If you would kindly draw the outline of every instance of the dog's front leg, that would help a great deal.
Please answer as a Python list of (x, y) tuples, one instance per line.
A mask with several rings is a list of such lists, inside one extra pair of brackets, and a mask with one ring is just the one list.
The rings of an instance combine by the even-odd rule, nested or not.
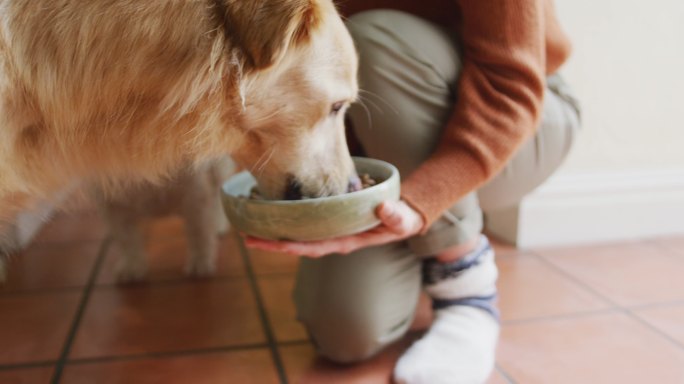
[(7, 270), (5, 256), (4, 256), (0, 254), (0, 285), (1, 285), (6, 282), (7, 276)]
[(230, 223), (227, 218), (225, 214), (221, 203), (220, 198), (217, 198), (217, 202), (214, 214), (215, 219), (217, 223), (216, 226), (216, 230), (218, 235), (223, 236), (227, 235), (230, 229)]
[(144, 240), (138, 224), (138, 218), (135, 213), (131, 212), (124, 207), (117, 206), (113, 204), (107, 204), (105, 210), (114, 246), (118, 247), (121, 253), (116, 265), (116, 276), (118, 281), (122, 283), (140, 281), (144, 279), (147, 273), (147, 263), (144, 250)]
[(0, 286), (6, 282), (8, 275), (7, 264), (8, 264), (10, 255), (19, 248), (16, 239), (16, 226), (0, 220)]
[(238, 168), (234, 161), (230, 157), (224, 156), (209, 165), (210, 178), (209, 182), (215, 193), (216, 198), (214, 199), (215, 207), (214, 216), (217, 221), (217, 233), (221, 236), (226, 235), (230, 229), (230, 224), (223, 210), (220, 193), (219, 192), (224, 182), (237, 173)]
[(217, 217), (221, 210), (218, 188), (214, 188), (211, 182), (207, 181), (206, 174), (201, 173), (189, 176), (193, 180), (184, 184), (191, 187), (185, 196), (183, 204), (183, 215), (185, 219), (185, 226), (188, 242), (189, 256), (186, 267), (186, 274), (197, 277), (205, 277), (214, 274), (216, 267), (219, 228), (221, 224)]
[(118, 245), (121, 251), (121, 255), (117, 263), (116, 270), (117, 280), (122, 283), (140, 281), (144, 279), (147, 273), (147, 263), (144, 251), (144, 240), (138, 228), (134, 225), (128, 228), (121, 228), (117, 230), (117, 234), (112, 236), (116, 245)]

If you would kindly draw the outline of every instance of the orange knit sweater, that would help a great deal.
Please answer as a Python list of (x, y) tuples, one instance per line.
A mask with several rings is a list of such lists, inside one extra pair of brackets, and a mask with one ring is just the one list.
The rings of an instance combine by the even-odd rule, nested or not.
[(402, 198), (423, 215), (426, 223), (423, 232), (447, 209), (465, 195), (479, 187), (495, 175), (507, 162), (524, 141), (535, 132), (540, 117), (545, 87), (545, 77), (555, 72), (570, 54), (570, 43), (562, 31), (556, 18), (552, 0), (347, 0), (339, 5), (341, 12), (347, 15), (372, 8), (389, 8), (403, 10), (458, 29), (462, 41), (463, 63), (457, 90), (457, 103), (436, 150), (416, 171), (409, 175), (403, 175)]

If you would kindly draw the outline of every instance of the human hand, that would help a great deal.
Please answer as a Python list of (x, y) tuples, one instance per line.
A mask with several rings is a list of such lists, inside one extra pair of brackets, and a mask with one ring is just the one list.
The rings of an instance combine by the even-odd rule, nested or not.
[(270, 251), (287, 253), (293, 255), (317, 258), (333, 253), (346, 254), (362, 248), (398, 241), (419, 233), (424, 225), (424, 220), (420, 214), (403, 201), (389, 201), (380, 204), (376, 209), (376, 214), (381, 221), (380, 225), (370, 230), (358, 234), (318, 241), (303, 242), (287, 241), (273, 241), (247, 236), (245, 241), (246, 247)]

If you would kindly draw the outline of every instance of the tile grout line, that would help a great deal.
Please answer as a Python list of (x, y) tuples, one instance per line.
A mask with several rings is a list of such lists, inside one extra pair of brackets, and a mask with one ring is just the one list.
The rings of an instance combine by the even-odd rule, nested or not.
[(627, 308), (622, 308), (624, 314), (631, 318), (653, 332), (659, 335), (663, 338), (668, 341), (680, 350), (684, 350), (684, 345), (676, 339), (670, 335), (656, 327)]
[(557, 273), (575, 284), (586, 292), (605, 302), (609, 307), (602, 309), (576, 312), (565, 314), (548, 316), (544, 316), (526, 319), (512, 320), (506, 322), (502, 322), (502, 325), (507, 324), (520, 324), (528, 322), (569, 318), (575, 318), (587, 316), (604, 314), (612, 312), (620, 312), (625, 309), (587, 284), (558, 266), (541, 255), (539, 251), (532, 250), (527, 250), (525, 254), (537, 260)]
[(70, 329), (68, 333), (61, 353), (57, 361), (53, 375), (51, 380), (51, 384), (57, 384), (60, 382), (64, 367), (65, 366), (73, 343), (91, 295), (102, 264), (109, 249), (112, 241), (107, 237), (103, 240), (99, 249), (98, 254), (87, 283), (85, 287)]
[(296, 274), (296, 271), (285, 271), (281, 272), (264, 272), (256, 274), (256, 277), (262, 280), (277, 279), (287, 278), (292, 276)]
[(311, 344), (309, 339), (297, 339), (295, 340), (289, 340), (278, 342), (278, 346), (294, 346), (307, 345)]
[(274, 333), (265, 307), (263, 298), (261, 294), (248, 251), (239, 235), (240, 234), (234, 233), (237, 238), (239, 249), (243, 259), (244, 266), (246, 270), (249, 283), (256, 300), (259, 314), (267, 341), (275, 366), (279, 379), (282, 384), (288, 383), (287, 377)]
[(268, 343), (255, 343), (251, 344), (244, 344), (228, 346), (172, 351), (158, 352), (140, 353), (119, 355), (115, 355), (81, 358), (68, 359), (68, 364), (91, 364), (138, 360), (147, 359), (158, 359), (193, 356), (229, 352), (250, 351), (248, 350), (260, 349), (268, 347)]
[(622, 309), (622, 307), (618, 304), (609, 298), (605, 296), (575, 276), (566, 271), (549, 260), (536, 251), (533, 251), (529, 253), (538, 260), (563, 276), (570, 280), (586, 291), (590, 293), (604, 301), (610, 305), (614, 309)]
[(513, 379), (498, 363), (496, 364), (495, 365), (495, 370), (499, 372), (509, 384), (517, 384), (515, 380), (513, 380)]
[(83, 290), (83, 286), (64, 286), (60, 287), (49, 288), (51, 287), (39, 288), (28, 289), (10, 290), (4, 291), (0, 290), (0, 297), (10, 297), (28, 295), (40, 295), (42, 294), (47, 295), (57, 293), (69, 293), (80, 292)]
[(143, 290), (149, 289), (152, 287), (160, 287), (184, 285), (191, 281), (198, 284), (231, 282), (243, 280), (248, 280), (248, 277), (244, 275), (239, 275), (214, 276), (206, 277), (199, 279), (194, 279), (191, 277), (183, 277), (171, 278), (163, 280), (149, 280), (138, 282), (131, 282), (123, 285), (120, 283), (95, 283), (95, 285), (99, 290), (108, 291)]
[(663, 331), (655, 327), (638, 316), (628, 307), (620, 305), (597, 291), (576, 277), (561, 268), (541, 255), (540, 253), (534, 251), (530, 253), (541, 261), (581, 286), (590, 292), (613, 306), (613, 310), (623, 314), (642, 325), (674, 346), (681, 350), (684, 350), (684, 345)]
[(680, 300), (665, 301), (655, 302), (644, 304), (632, 305), (626, 306), (623, 308), (633, 311), (653, 309), (661, 308), (666, 307), (679, 306), (684, 305), (684, 299), (678, 299)]
[(8, 364), (0, 364), (0, 372), (10, 370), (35, 368), (50, 367), (55, 364), (55, 360), (48, 360), (46, 361), (41, 361), (24, 363)]
[[(83, 364), (100, 363), (155, 358), (178, 357), (189, 355), (208, 354), (226, 352), (233, 352), (266, 348), (270, 346), (265, 342), (263, 343), (242, 344), (219, 347), (162, 352), (141, 353), (135, 354), (100, 356), (96, 357), (68, 359), (67, 364)], [(0, 371), (31, 368), (51, 367), (57, 363), (57, 360), (46, 360), (33, 362), (10, 364), (0, 364)], [(310, 343), (308, 339), (297, 339), (278, 342), (279, 347), (307, 345)]]
[(555, 315), (539, 316), (519, 319), (507, 320), (501, 322), (502, 326), (511, 325), (520, 325), (531, 324), (540, 322), (569, 319), (575, 319), (594, 316), (598, 316), (613, 313), (619, 313), (624, 308), (616, 307), (603, 308), (605, 309), (589, 310)]

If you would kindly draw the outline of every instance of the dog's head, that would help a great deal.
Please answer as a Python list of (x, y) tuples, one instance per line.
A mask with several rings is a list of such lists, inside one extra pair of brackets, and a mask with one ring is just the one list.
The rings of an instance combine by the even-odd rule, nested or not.
[(243, 107), (240, 123), (244, 138), (243, 143), (232, 155), (238, 163), (252, 172), (258, 182), (261, 193), (268, 198), (289, 199), (334, 195), (358, 188), (358, 181), (345, 139), (344, 115), (347, 108), (357, 97), (357, 70), (358, 60), (352, 40), (331, 0), (234, 0), (227, 3), (227, 30), (241, 56), (243, 71), (241, 82), (241, 92)]

